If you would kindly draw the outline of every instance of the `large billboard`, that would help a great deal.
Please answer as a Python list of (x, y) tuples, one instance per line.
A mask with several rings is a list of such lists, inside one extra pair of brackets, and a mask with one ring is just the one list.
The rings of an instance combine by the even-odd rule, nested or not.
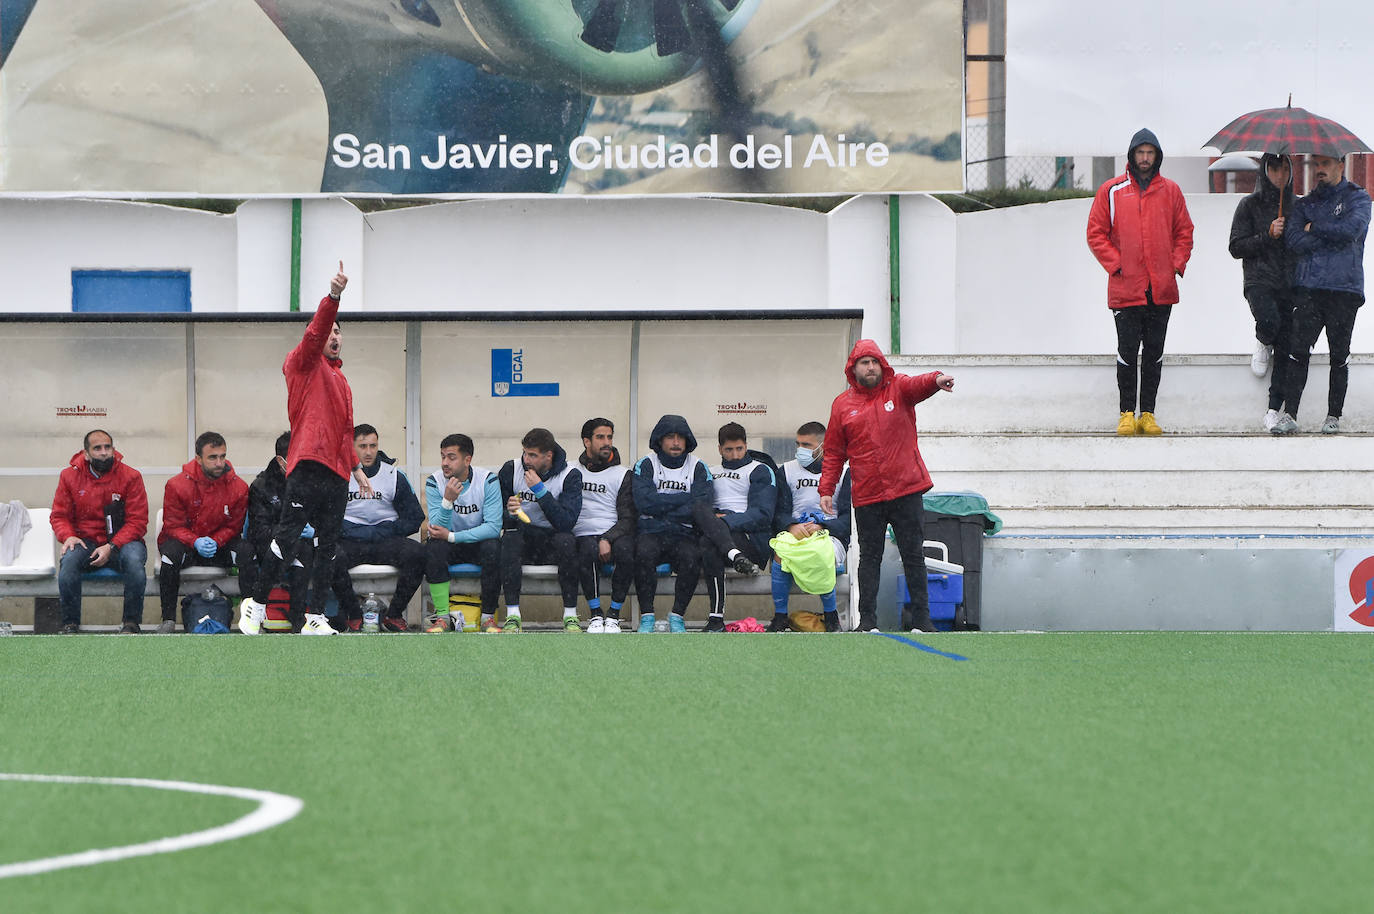
[(836, 193), (962, 189), (963, 5), (957, 0), (199, 0), (111, 0), (85, 4), (48, 0), (0, 0), (0, 192), (220, 194), (238, 196), (327, 193), (438, 194), (556, 193), (723, 194)]

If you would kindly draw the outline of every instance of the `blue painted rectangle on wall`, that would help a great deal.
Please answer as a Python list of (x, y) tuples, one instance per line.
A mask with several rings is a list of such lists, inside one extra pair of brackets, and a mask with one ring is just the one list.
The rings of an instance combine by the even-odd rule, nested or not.
[(525, 354), (523, 349), (504, 349), (492, 348), (491, 353), (491, 367), (492, 397), (510, 397), (514, 396), (531, 397), (559, 397), (559, 383), (533, 383), (525, 381)]
[(80, 313), (189, 313), (191, 309), (190, 270), (72, 270), (72, 312)]

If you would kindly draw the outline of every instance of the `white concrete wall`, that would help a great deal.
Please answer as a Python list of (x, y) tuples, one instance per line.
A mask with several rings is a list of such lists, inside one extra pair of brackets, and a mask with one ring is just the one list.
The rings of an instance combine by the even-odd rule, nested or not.
[[(303, 204), (301, 304), (310, 311), (342, 259), (351, 280), (347, 311), (553, 311), (862, 308), (864, 334), (889, 347), (888, 197), (873, 195), (853, 198), (826, 215), (797, 208), (709, 199), (499, 199), (429, 205), (365, 215), (345, 199), (310, 199)], [(955, 215), (929, 196), (902, 196), (900, 221), (902, 322), (899, 351), (921, 355), (1072, 355), (1112, 353), (1115, 339), (1105, 305), (1106, 278), (1084, 243), (1089, 199)], [(114, 201), (0, 199), (0, 312), (63, 313), (71, 308), (70, 272), (74, 268), (190, 268), (196, 312), (287, 311), (290, 291), (290, 200), (250, 200), (233, 216)], [(1240, 196), (1195, 194), (1187, 198), (1196, 226), (1195, 247), (1171, 324), (1167, 352), (1174, 354), (1243, 354), (1253, 349), (1251, 318), (1241, 293), (1241, 267), (1226, 251), (1230, 220)], [(1374, 351), (1374, 322), (1357, 321), (1352, 349), (1359, 354)]]
[(833, 306), (827, 294), (827, 221), (824, 215), (799, 209), (707, 199), (549, 199), (478, 200), (368, 214), (363, 230), (368, 276), (366, 307), (374, 311), (537, 311), (757, 309), (823, 308)]
[(70, 313), (72, 306), (72, 269), (190, 269), (192, 306), (197, 312), (235, 311), (236, 259), (235, 217), (173, 207), (113, 201), (0, 199), (0, 312)]

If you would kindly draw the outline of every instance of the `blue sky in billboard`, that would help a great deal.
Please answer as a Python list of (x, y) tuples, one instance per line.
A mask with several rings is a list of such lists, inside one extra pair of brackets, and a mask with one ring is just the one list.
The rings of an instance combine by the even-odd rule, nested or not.
[[(50, 0), (0, 0), (0, 191), (258, 195), (328, 193), (436, 194), (569, 193), (693, 194), (800, 193), (962, 189), (962, 4), (956, 0), (432, 0), (124, 0), (76, 5)], [(742, 101), (734, 130), (716, 115), (722, 99), (701, 59), (709, 48), (727, 47)]]

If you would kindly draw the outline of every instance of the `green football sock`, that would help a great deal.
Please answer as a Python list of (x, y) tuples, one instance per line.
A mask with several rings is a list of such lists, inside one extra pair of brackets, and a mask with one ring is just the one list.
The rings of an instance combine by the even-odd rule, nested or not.
[(442, 616), (449, 613), (450, 586), (448, 580), (438, 583), (433, 583), (429, 585), (430, 592), (434, 607), (435, 615)]

